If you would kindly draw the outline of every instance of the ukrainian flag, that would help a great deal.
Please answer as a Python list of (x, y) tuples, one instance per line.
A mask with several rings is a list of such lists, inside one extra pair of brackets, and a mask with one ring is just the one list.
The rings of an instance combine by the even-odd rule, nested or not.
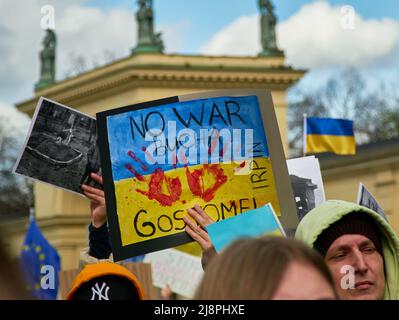
[(305, 117), (305, 147), (304, 149), (305, 153), (313, 153), (330, 152), (342, 155), (354, 155), (356, 152), (356, 146), (353, 127), (353, 121), (351, 120), (326, 118), (311, 118)]

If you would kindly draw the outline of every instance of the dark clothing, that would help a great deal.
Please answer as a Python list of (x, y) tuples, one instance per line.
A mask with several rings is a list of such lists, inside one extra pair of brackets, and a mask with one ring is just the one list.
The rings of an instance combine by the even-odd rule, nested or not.
[(101, 227), (97, 228), (90, 224), (89, 229), (89, 255), (98, 259), (108, 259), (112, 251), (110, 243), (108, 226), (105, 222)]

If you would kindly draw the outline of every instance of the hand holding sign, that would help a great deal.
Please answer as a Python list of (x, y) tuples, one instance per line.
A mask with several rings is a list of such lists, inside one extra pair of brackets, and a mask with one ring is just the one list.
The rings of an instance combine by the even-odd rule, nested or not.
[[(91, 187), (84, 184), (80, 187), (82, 187), (83, 192), (91, 201), (90, 205), (91, 211), (91, 215), (92, 225), (97, 228), (101, 227), (105, 222), (106, 224), (107, 217), (105, 201), (104, 191), (100, 189)], [(101, 176), (95, 173), (91, 173), (91, 178), (102, 186), (103, 185), (103, 181)]]
[(212, 220), (197, 203), (193, 208), (187, 210), (190, 217), (194, 219), (194, 221), (198, 223), (198, 225), (196, 224), (187, 216), (183, 218), (186, 224), (185, 230), (201, 247), (203, 252), (202, 255), (202, 261), (201, 259), (203, 270), (211, 259), (216, 253), (209, 236), (205, 229), (209, 225), (216, 222)]
[(173, 298), (173, 292), (169, 284), (165, 284), (167, 285), (161, 290), (161, 299), (164, 300), (172, 300)]

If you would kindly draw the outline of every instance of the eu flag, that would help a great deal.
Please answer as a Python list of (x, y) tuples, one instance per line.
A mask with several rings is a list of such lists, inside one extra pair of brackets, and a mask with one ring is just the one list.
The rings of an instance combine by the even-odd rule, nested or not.
[(50, 245), (37, 225), (35, 219), (31, 216), (28, 230), (26, 234), (21, 254), (20, 261), (21, 268), (29, 291), (34, 298), (45, 300), (56, 300), (58, 289), (58, 274), (60, 270), (60, 258), (55, 248)]

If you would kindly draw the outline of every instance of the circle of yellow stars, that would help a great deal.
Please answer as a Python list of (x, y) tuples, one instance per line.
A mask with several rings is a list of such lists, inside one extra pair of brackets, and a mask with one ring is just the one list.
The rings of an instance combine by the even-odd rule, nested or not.
[[(35, 245), (33, 242), (31, 246), (27, 245), (24, 245), (23, 247), (23, 251), (26, 252), (31, 250), (32, 248), (34, 251), (38, 256), (40, 263), (40, 271), (44, 265), (45, 255), (42, 251), (42, 247), (39, 245)], [(32, 291), (30, 290), (39, 291), (41, 288), (40, 283), (36, 283), (34, 286), (34, 287), (27, 285), (27, 290)]]

